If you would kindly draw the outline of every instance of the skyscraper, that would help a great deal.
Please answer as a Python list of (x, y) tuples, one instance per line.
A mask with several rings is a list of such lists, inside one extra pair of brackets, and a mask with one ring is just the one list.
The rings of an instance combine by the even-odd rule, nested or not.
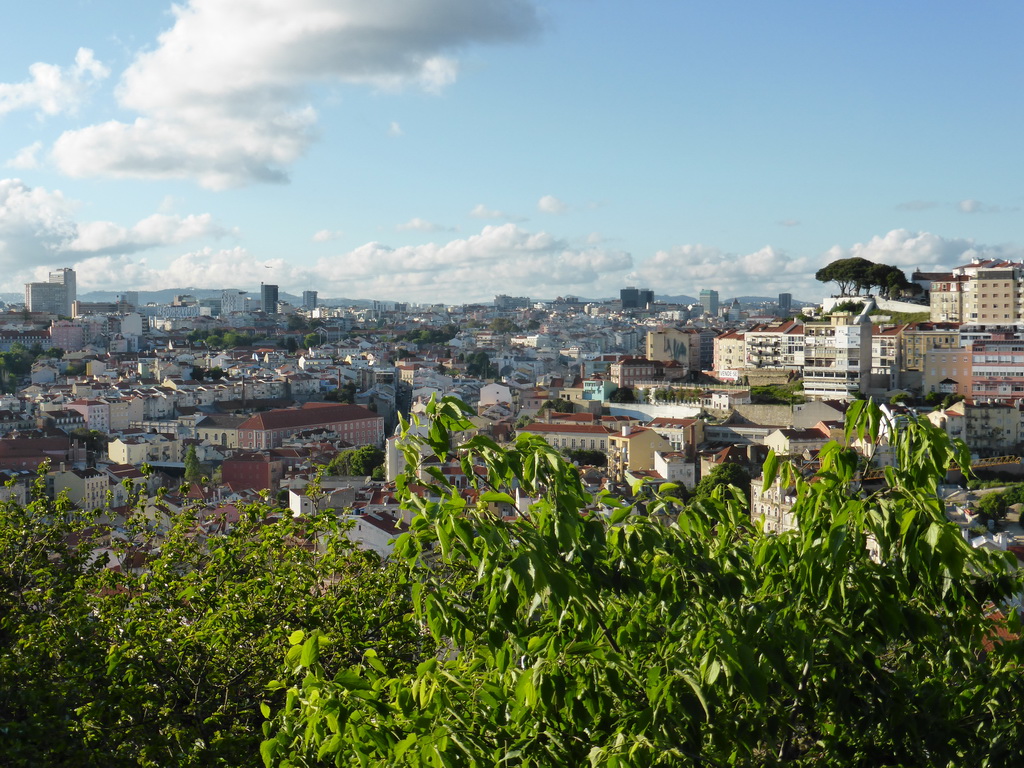
[(704, 289), (700, 291), (699, 300), (703, 308), (705, 314), (717, 317), (719, 309), (719, 295), (718, 291), (709, 289)]
[(277, 314), (278, 294), (278, 285), (266, 284), (261, 283), (261, 307), (264, 313), (269, 314)]
[(778, 308), (781, 315), (788, 315), (792, 307), (792, 295), (789, 293), (780, 293), (778, 297)]
[(302, 303), (303, 309), (311, 311), (317, 308), (318, 300), (318, 292), (313, 290), (305, 290), (302, 295)]
[(622, 309), (644, 309), (654, 302), (654, 295), (652, 290), (648, 289), (638, 289), (634, 287), (629, 287), (620, 290), (620, 298)]
[(49, 272), (47, 283), (29, 283), (25, 285), (25, 302), (28, 310), (34, 312), (45, 312), (69, 317), (73, 316), (73, 307), (77, 297), (76, 290), (76, 272), (71, 268), (62, 268)]

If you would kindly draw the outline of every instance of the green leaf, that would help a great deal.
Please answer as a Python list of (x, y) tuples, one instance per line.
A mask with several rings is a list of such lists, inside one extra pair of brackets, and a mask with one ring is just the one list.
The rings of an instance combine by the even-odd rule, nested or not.
[(773, 485), (777, 474), (778, 466), (778, 459), (773, 449), (770, 449), (763, 465), (763, 479), (761, 491), (763, 493)]
[(317, 661), (319, 654), (319, 636), (313, 635), (305, 641), (302, 647), (302, 651), (300, 663), (303, 667), (310, 667)]

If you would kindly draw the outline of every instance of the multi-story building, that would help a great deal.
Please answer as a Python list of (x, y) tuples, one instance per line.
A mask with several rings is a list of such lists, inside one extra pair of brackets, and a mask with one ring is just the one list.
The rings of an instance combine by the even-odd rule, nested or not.
[(1024, 398), (1024, 339), (1014, 338), (1008, 334), (995, 336), (989, 340), (973, 342), (970, 347), (970, 399), (975, 402), (981, 401), (1014, 400)]
[(618, 388), (632, 387), (642, 383), (647, 383), (664, 378), (664, 363), (643, 358), (627, 358), (611, 363), (609, 370), (609, 376)]
[(525, 309), (530, 307), (531, 302), (529, 297), (517, 297), (505, 295), (496, 295), (494, 301), (494, 307), (499, 311), (512, 311), (518, 309)]
[(618, 433), (611, 433), (608, 437), (608, 475), (618, 481), (622, 481), (627, 471), (653, 470), (655, 466), (655, 453), (660, 452), (672, 452), (672, 447), (668, 440), (652, 429), (628, 425), (622, 427)]
[(302, 307), (304, 310), (311, 311), (316, 309), (318, 304), (318, 291), (312, 290), (305, 290), (302, 295)]
[(237, 426), (238, 446), (243, 449), (256, 450), (280, 447), (285, 439), (301, 431), (312, 429), (325, 429), (336, 433), (352, 446), (371, 445), (381, 447), (384, 440), (384, 418), (364, 407), (355, 405), (339, 405), (315, 402), (305, 404), (300, 408), (278, 409), (256, 414)]
[(1019, 322), (1024, 316), (1024, 264), (1000, 260), (988, 260), (976, 259), (973, 263), (954, 268), (949, 275), (935, 276), (931, 279), (930, 302), (930, 319), (934, 321), (1008, 325)]
[(77, 506), (83, 509), (96, 509), (104, 506), (106, 498), (106, 491), (109, 485), (108, 477), (92, 468), (82, 469), (75, 468), (67, 469), (63, 465), (47, 473), (46, 482), (49, 495), (54, 498), (62, 492), (66, 492), (70, 501)]
[(221, 315), (227, 315), (233, 313), (238, 313), (246, 311), (247, 292), (231, 289), (221, 291)]
[(704, 421), (694, 418), (655, 417), (646, 426), (668, 439), (674, 452), (682, 452), (691, 457), (695, 454), (697, 445), (704, 441)]
[(905, 325), (900, 335), (900, 341), (902, 352), (902, 369), (908, 371), (923, 371), (925, 364), (924, 358), (927, 351), (936, 348), (956, 348), (960, 346), (960, 323), (932, 322), (916, 322)]
[(775, 368), (795, 370), (801, 369), (804, 363), (804, 328), (801, 323), (794, 321), (787, 321), (776, 325), (756, 325), (748, 329), (744, 334), (744, 367), (753, 368)]
[(703, 309), (704, 313), (713, 317), (717, 317), (719, 310), (719, 295), (718, 291), (709, 289), (702, 289), (699, 295), (699, 301)]
[(25, 305), (30, 312), (38, 312), (59, 315), (63, 314), (65, 291), (63, 285), (50, 283), (26, 283), (25, 288)]
[(825, 321), (805, 324), (804, 353), (804, 392), (809, 399), (822, 399), (851, 400), (866, 388), (871, 369), (871, 341), (872, 327), (867, 313), (874, 304), (869, 301), (859, 315), (839, 312), (834, 313)]
[(278, 307), (279, 293), (277, 285), (261, 283), (261, 308), (265, 314), (275, 315), (278, 311)]
[(731, 372), (726, 377), (733, 378), (740, 376), (739, 371), (745, 367), (745, 340), (744, 333), (736, 331), (728, 331), (715, 337), (714, 370), (721, 379), (724, 372)]
[(686, 372), (701, 370), (701, 335), (696, 329), (664, 328), (648, 331), (646, 337), (646, 358), (653, 361), (674, 362), (684, 367)]
[(792, 510), (796, 502), (797, 494), (795, 487), (783, 488), (778, 479), (773, 485), (766, 488), (762, 488), (764, 478), (758, 477), (752, 480), (750, 484), (751, 496), (750, 506), (752, 522), (763, 521), (763, 527), (766, 532), (778, 534), (797, 529), (798, 525)]
[(620, 290), (620, 297), (622, 309), (645, 309), (654, 303), (654, 294), (652, 290), (646, 289), (640, 289), (633, 287), (629, 287)]
[(965, 433), (964, 438), (972, 453), (985, 457), (999, 456), (1016, 452), (1020, 443), (1020, 413), (1017, 407), (1004, 403), (964, 403), (964, 411)]
[(608, 448), (609, 429), (599, 424), (584, 424), (546, 423), (534, 422), (522, 428), (519, 432), (540, 436), (550, 445), (555, 448), (571, 450), (595, 450), (605, 452)]
[(957, 394), (967, 397), (971, 394), (972, 351), (968, 348), (952, 348), (937, 347), (927, 351), (924, 356), (922, 384), (922, 392), (937, 392), (945, 394)]
[(933, 277), (930, 290), (930, 320), (934, 322), (945, 322), (958, 323), (964, 321), (964, 299), (970, 278), (965, 275), (950, 274)]
[(49, 283), (63, 286), (63, 307), (60, 314), (67, 316), (72, 316), (72, 310), (77, 298), (77, 283), (75, 269), (65, 267), (49, 272), (48, 279)]

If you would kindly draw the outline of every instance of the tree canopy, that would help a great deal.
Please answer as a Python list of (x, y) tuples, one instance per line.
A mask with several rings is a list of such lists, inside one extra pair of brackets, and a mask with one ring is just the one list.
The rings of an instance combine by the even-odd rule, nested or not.
[[(926, 421), (911, 420), (892, 435), (896, 462), (877, 491), (858, 487), (858, 455), (834, 442), (821, 449), (819, 473), (807, 478), (769, 454), (761, 486), (791, 493), (798, 530), (770, 535), (752, 518), (741, 487), (722, 485), (686, 504), (674, 484), (645, 488), (636, 504), (609, 491), (588, 494), (576, 469), (537, 436), (522, 435), (507, 449), (480, 435), (452, 450), (453, 435), (471, 427), (464, 404), (450, 399), (428, 404), (428, 435), (403, 439), (407, 471), (396, 490), (413, 521), (387, 561), (353, 550), (330, 514), (299, 518), (268, 504), (242, 505), (235, 526), (224, 530), (221, 516), (149, 507), (112, 528), (61, 499), (47, 500), (42, 475), (28, 504), (0, 500), (0, 751), (5, 765), (237, 765), (506, 766), (991, 766), (1013, 764), (1023, 742), (1020, 623), (1009, 607), (1024, 585), (1011, 554), (972, 547), (945, 515), (937, 490), (950, 461), (969, 466), (966, 448)], [(877, 438), (882, 414), (871, 402), (856, 402), (847, 413), (847, 437)], [(438, 469), (436, 459), (459, 458), (472, 494)], [(124, 563), (117, 571), (94, 556), (103, 545)]]
[[(966, 457), (930, 424), (913, 422), (896, 437), (900, 467), (887, 469), (888, 485), (878, 492), (855, 492), (856, 455), (833, 442), (821, 452), (821, 471), (812, 483), (769, 457), (764, 485), (794, 486), (799, 530), (771, 536), (752, 523), (742, 497), (725, 488), (684, 507), (669, 485), (646, 501), (646, 514), (607, 493), (598, 496), (608, 515), (587, 512), (591, 499), (555, 451), (535, 437), (521, 436), (509, 452), (480, 436), (463, 445), (463, 461), (482, 461), (479, 504), (473, 505), (435, 473), (427, 496), (405, 493), (405, 503), (418, 514), (395, 552), (413, 570), (415, 616), (445, 652), (400, 675), (388, 670), (386, 654), (374, 648), (343, 673), (331, 675), (318, 658), (337, 644), (328, 632), (293, 635), (288, 676), (271, 685), (285, 701), (273, 710), (261, 751), (266, 764), (601, 766), (716, 765), (1006, 765), (1024, 740), (1019, 713), (1020, 641), (999, 642), (1019, 627), (992, 610), (1021, 588), (1011, 555), (972, 548), (946, 518), (935, 491), (949, 460)], [(464, 425), (458, 406), (440, 403), (427, 440), (409, 446), (408, 461), (417, 467), (423, 449), (447, 456), (450, 433)], [(513, 502), (501, 489), (514, 486), (535, 499), (515, 522), (493, 514), (488, 501)], [(847, 429), (874, 435), (881, 414), (873, 405), (853, 405)]]
[(919, 289), (917, 285), (908, 281), (903, 271), (896, 267), (872, 262), (860, 256), (835, 260), (817, 271), (815, 278), (821, 282), (836, 282), (840, 295), (867, 293), (873, 288), (877, 288), (880, 295), (890, 299), (905, 293), (917, 293)]

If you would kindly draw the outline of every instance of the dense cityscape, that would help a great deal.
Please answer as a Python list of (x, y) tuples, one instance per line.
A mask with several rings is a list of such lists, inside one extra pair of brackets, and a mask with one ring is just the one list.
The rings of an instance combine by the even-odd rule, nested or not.
[[(79, 301), (73, 268), (55, 269), (47, 282), (26, 284), (24, 305), (8, 306), (0, 335), (4, 385), (0, 466), (12, 482), (7, 493), (25, 502), (39, 467), (46, 469), (48, 492), (86, 508), (103, 507), (115, 529), (124, 528), (124, 479), (141, 482), (149, 493), (187, 483), (178, 504), (202, 500), (201, 518), (223, 519), (243, 504), (270, 496), (299, 513), (308, 503), (303, 490), (318, 477), (332, 488), (331, 507), (353, 518), (358, 542), (387, 556), (394, 534), (410, 519), (395, 498), (393, 482), (404, 468), (395, 445), (399, 420), (422, 414), (429, 401), (455, 396), (474, 409), (472, 431), (506, 444), (518, 434), (539, 435), (580, 466), (589, 488), (613, 488), (626, 497), (635, 483), (680, 483), (689, 492), (716, 475), (757, 480), (768, 449), (813, 469), (818, 449), (841, 436), (845, 410), (854, 399), (870, 397), (884, 403), (893, 419), (916, 413), (966, 444), (977, 461), (1021, 453), (1024, 362), (1015, 328), (1024, 315), (1022, 264), (977, 261), (946, 274), (915, 273), (892, 291), (833, 297), (818, 305), (796, 307), (789, 293), (746, 307), (705, 288), (694, 303), (664, 303), (649, 289), (623, 288), (617, 300), (587, 301), (571, 296), (542, 301), (500, 294), (489, 304), (415, 306), (368, 300), (365, 307), (321, 305), (316, 291), (306, 291), (295, 305), (283, 300), (276, 285), (264, 284), (256, 296), (236, 289), (207, 292), (208, 299), (179, 293), (169, 303), (141, 302), (138, 292), (126, 292), (112, 303)], [(982, 529), (967, 503), (952, 507), (965, 530), (981, 530), (977, 543), (1006, 548), (1013, 538)], [(754, 512), (774, 531), (792, 528), (785, 509), (755, 494)], [(890, 452), (856, 443), (877, 470), (895, 461)], [(849, 260), (833, 264), (818, 276), (849, 291), (855, 278), (834, 277)], [(339, 459), (361, 449), (356, 477), (339, 478)], [(1012, 471), (1014, 458), (998, 469)]]
[(128, 4), (80, 2), (10, 4), (0, 59), (0, 707), (0, 766), (480, 768), (814, 767), (1003, 768), (1024, 760), (1024, 267), (1019, 36), (1024, 4), (929, 2), (623, 3), (612, 0), (183, 0)]

